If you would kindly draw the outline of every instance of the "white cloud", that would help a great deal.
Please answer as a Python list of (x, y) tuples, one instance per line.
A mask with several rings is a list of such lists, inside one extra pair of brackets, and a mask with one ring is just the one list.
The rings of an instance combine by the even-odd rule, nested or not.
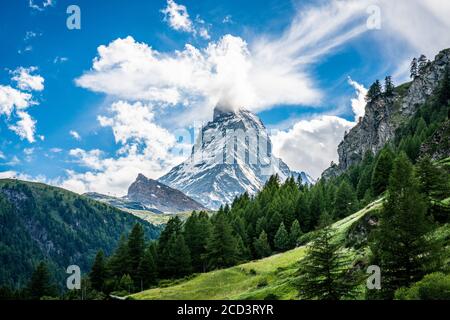
[[(254, 111), (263, 110), (278, 104), (316, 104), (321, 94), (313, 87), (307, 75), (275, 60), (268, 64), (266, 59), (261, 62), (249, 52), (248, 44), (239, 37), (227, 35), (217, 42), (212, 42), (204, 49), (198, 49), (188, 44), (183, 51), (177, 51), (171, 54), (164, 54), (154, 50), (144, 43), (138, 43), (131, 37), (115, 40), (107, 46), (99, 46), (98, 57), (94, 59), (93, 68), (75, 81), (80, 86), (98, 92), (102, 92), (120, 98), (134, 101), (139, 100), (168, 105), (182, 104), (190, 106), (189, 113), (200, 115), (205, 119), (210, 117), (213, 107), (218, 104), (233, 109), (244, 107)], [(184, 113), (180, 118), (187, 118)]]
[(46, 9), (47, 7), (51, 7), (55, 5), (55, 0), (29, 0), (29, 7), (33, 9), (38, 11), (42, 11)]
[(72, 130), (68, 132), (70, 133), (69, 134), (76, 140), (79, 141), (81, 140), (81, 136), (80, 135), (77, 131), (73, 130)]
[(120, 148), (114, 156), (108, 157), (101, 151), (96, 149), (87, 151), (82, 149), (73, 149), (69, 153), (81, 165), (87, 168), (87, 172), (76, 172), (72, 170), (67, 172), (67, 178), (59, 180), (58, 185), (80, 193), (91, 191), (124, 195), (128, 187), (136, 177), (138, 173), (142, 173), (149, 177), (157, 178), (166, 172), (172, 167), (185, 159), (186, 154), (174, 154), (170, 151), (177, 143), (175, 136), (156, 124), (152, 107), (139, 102), (132, 104), (120, 101), (111, 105), (108, 116), (101, 116), (97, 119), (102, 127), (111, 127), (117, 144)]
[(348, 83), (356, 90), (357, 97), (351, 99), (351, 104), (352, 110), (355, 115), (355, 121), (356, 123), (359, 119), (359, 118), (364, 116), (366, 103), (365, 99), (368, 91), (364, 86), (353, 80), (349, 77), (348, 79)]
[(67, 62), (69, 59), (66, 57), (62, 57), (59, 56), (55, 57), (55, 58), (53, 62), (54, 64)]
[(9, 118), (15, 109), (19, 110), (23, 110), (36, 103), (32, 99), (32, 95), (28, 93), (22, 92), (9, 86), (0, 85), (0, 116), (5, 115)]
[(2, 151), (0, 151), (0, 159), (5, 160), (6, 158), (6, 157)]
[(60, 148), (51, 148), (50, 151), (52, 153), (61, 153), (63, 150)]
[(173, 29), (180, 31), (190, 32), (194, 32), (193, 24), (188, 14), (187, 9), (184, 5), (178, 5), (175, 1), (171, 0), (167, 0), (167, 7), (161, 11), (165, 16), (166, 20)]
[(26, 110), (30, 107), (38, 104), (33, 98), (32, 94), (24, 91), (42, 91), (44, 88), (44, 78), (39, 75), (32, 75), (32, 73), (38, 69), (35, 67), (26, 68), (20, 67), (10, 73), (13, 75), (11, 80), (17, 83), (18, 90), (8, 85), (0, 85), (0, 116), (5, 115), (8, 123), (8, 128), (13, 131), (22, 139), (26, 139), (31, 143), (35, 142), (35, 132), (36, 122), (29, 114)]
[(16, 124), (9, 125), (9, 129), (15, 132), (21, 139), (25, 139), (29, 141), (30, 143), (34, 143), (35, 141), (35, 130), (36, 122), (27, 112), (21, 111), (17, 111), (17, 115), (20, 120), (15, 123)]
[(271, 136), (274, 150), (274, 154), (280, 157), (289, 165), (291, 169), (304, 171), (316, 178), (320, 177), (321, 172), (328, 167), (331, 161), (337, 161), (337, 156), (336, 147), (342, 139), (345, 132), (354, 126), (354, 123), (335, 116), (323, 116), (310, 120), (302, 120), (298, 122), (288, 131), (280, 131)]
[(31, 91), (42, 91), (44, 88), (44, 81), (45, 81), (43, 77), (39, 75), (32, 75), (31, 73), (35, 72), (38, 69), (35, 67), (30, 67), (28, 68), (20, 67), (11, 73), (13, 74), (12, 80), (17, 83), (17, 87), (22, 90)]

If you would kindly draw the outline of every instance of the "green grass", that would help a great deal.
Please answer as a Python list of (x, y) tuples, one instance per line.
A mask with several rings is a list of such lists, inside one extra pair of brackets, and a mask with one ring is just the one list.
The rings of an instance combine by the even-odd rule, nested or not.
[[(206, 300), (210, 299), (225, 300), (263, 299), (270, 294), (275, 296), (279, 299), (285, 300), (297, 298), (297, 291), (293, 283), (299, 262), (305, 256), (306, 245), (289, 251), (229, 268), (196, 275), (184, 281), (178, 281), (166, 286), (152, 289), (131, 295), (130, 299), (155, 300)], [(337, 230), (337, 239), (343, 239), (349, 227), (368, 212), (380, 206), (382, 200), (378, 200), (356, 213), (337, 222), (332, 226)]]
[(183, 221), (187, 219), (191, 214), (193, 212), (189, 211), (188, 212), (172, 213), (156, 213), (149, 211), (145, 210), (141, 210), (123, 209), (123, 210), (133, 214), (134, 215), (144, 220), (149, 222), (154, 225), (163, 225), (167, 223), (172, 217), (177, 216)]

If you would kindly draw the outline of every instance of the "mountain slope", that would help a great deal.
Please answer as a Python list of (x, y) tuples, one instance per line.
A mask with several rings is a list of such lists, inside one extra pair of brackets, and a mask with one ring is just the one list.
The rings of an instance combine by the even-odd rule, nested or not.
[[(270, 176), (277, 173), (282, 180), (292, 175), (296, 176), (282, 160), (272, 155), (272, 145), (266, 129), (260, 119), (251, 112), (244, 110), (234, 112), (222, 111), (216, 107), (213, 120), (203, 127), (193, 148), (190, 158), (181, 164), (175, 167), (168, 173), (159, 179), (159, 181), (183, 192), (211, 209), (216, 209), (221, 205), (232, 202), (235, 197), (245, 192), (253, 194), (260, 190)], [(304, 182), (311, 184), (312, 180)], [(303, 178), (308, 176), (303, 173)]]
[[(226, 269), (217, 270), (197, 275), (191, 279), (165, 287), (147, 290), (130, 296), (131, 299), (146, 300), (193, 300), (226, 299), (238, 300), (243, 299), (263, 299), (269, 295), (275, 295), (277, 299), (296, 299), (297, 293), (294, 283), (295, 274), (298, 268), (298, 262), (305, 254), (306, 245), (295, 249), (279, 254)], [(333, 225), (337, 232), (336, 237), (344, 237), (351, 226), (358, 222), (361, 218), (380, 207), (381, 201), (376, 201), (362, 210), (337, 222)]]
[(99, 249), (103, 249), (106, 254), (110, 254), (116, 246), (121, 234), (129, 232), (134, 224), (138, 222), (143, 225), (147, 239), (154, 239), (160, 234), (158, 228), (134, 216), (107, 205), (59, 188), (53, 187), (47, 185), (6, 179), (0, 181), (0, 285), (5, 284), (15, 287), (21, 287), (25, 284), (39, 260), (46, 260), (49, 264), (51, 272), (62, 287), (66, 283), (62, 280), (67, 276), (64, 270), (70, 265), (79, 265), (83, 272), (89, 270), (94, 256)]
[(196, 210), (207, 210), (204, 206), (187, 196), (182, 192), (166, 185), (155, 180), (146, 178), (143, 174), (139, 174), (135, 182), (130, 185), (126, 199), (140, 203), (147, 209), (156, 210), (167, 213), (173, 213)]

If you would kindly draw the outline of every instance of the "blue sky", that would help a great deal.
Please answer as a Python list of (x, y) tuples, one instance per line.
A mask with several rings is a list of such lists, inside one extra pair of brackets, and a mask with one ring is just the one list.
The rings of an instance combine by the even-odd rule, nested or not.
[[(344, 132), (352, 127), (357, 116), (362, 115), (364, 90), (376, 79), (392, 74), (397, 83), (408, 80), (408, 62), (423, 52), (432, 58), (439, 50), (450, 46), (448, 17), (450, 6), (439, 1), (391, 1), (277, 1), (197, 0), (107, 1), (21, 0), (2, 3), (0, 18), (0, 177), (14, 176), (59, 185), (78, 192), (93, 191), (122, 195), (138, 171), (156, 179), (187, 155), (174, 154), (172, 148), (180, 132), (210, 118), (215, 104), (219, 103), (230, 109), (248, 108), (258, 114), (271, 131), (276, 152), (295, 170), (304, 170), (317, 177), (331, 160), (336, 160), (336, 147)], [(66, 25), (68, 5), (76, 4), (81, 10), (81, 30), (69, 30)]]

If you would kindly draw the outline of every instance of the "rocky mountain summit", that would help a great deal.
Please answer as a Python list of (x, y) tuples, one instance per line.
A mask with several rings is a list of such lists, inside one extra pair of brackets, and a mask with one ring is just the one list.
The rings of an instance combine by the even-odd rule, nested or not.
[(246, 110), (226, 111), (220, 108), (215, 108), (213, 119), (203, 127), (193, 148), (190, 156), (186, 161), (175, 167), (158, 180), (163, 183), (180, 190), (209, 208), (216, 209), (221, 205), (232, 202), (235, 197), (245, 192), (253, 194), (260, 190), (271, 175), (277, 174), (283, 180), (292, 175), (296, 176), (301, 175), (304, 183), (312, 183), (312, 179), (307, 174), (293, 172), (283, 161), (272, 154), (272, 144), (266, 128), (256, 115)]
[(421, 75), (414, 77), (413, 81), (404, 84), (395, 88), (395, 93), (393, 98), (389, 99), (379, 98), (367, 103), (364, 117), (360, 118), (356, 126), (351, 129), (345, 136), (343, 140), (338, 147), (339, 163), (331, 166), (321, 175), (325, 178), (338, 175), (350, 166), (359, 162), (363, 157), (366, 151), (370, 150), (375, 153), (382, 149), (385, 144), (395, 137), (397, 128), (407, 119), (413, 115), (421, 104), (425, 103), (428, 99), (438, 87), (445, 74), (445, 70), (450, 63), (450, 48), (440, 52), (433, 61), (428, 62), (424, 68)]
[(157, 181), (152, 179), (150, 179), (141, 174), (139, 174), (135, 182), (131, 184), (128, 190), (127, 199), (136, 202), (140, 203), (148, 209), (155, 209), (167, 213), (172, 213), (196, 210), (207, 210), (204, 206), (187, 196), (182, 192)]

